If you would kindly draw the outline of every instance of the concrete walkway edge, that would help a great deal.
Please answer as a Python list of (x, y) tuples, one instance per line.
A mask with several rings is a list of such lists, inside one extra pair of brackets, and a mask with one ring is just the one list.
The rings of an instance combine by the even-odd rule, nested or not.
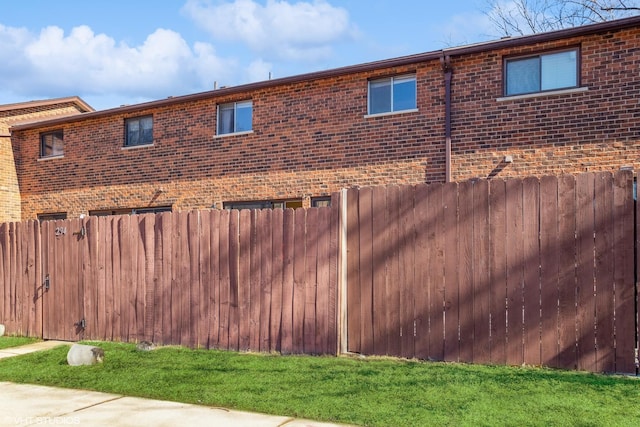
[[(339, 427), (344, 425), (318, 422), (282, 416), (277, 416), (166, 401), (153, 400), (92, 391), (68, 389), (46, 386), (0, 382), (0, 426), (59, 425), (74, 425), (103, 427), (127, 427), (152, 425), (156, 427), (193, 426), (276, 427)], [(73, 343), (58, 341), (44, 341), (32, 344), (0, 350), (0, 359), (53, 348), (60, 345), (69, 345)]]

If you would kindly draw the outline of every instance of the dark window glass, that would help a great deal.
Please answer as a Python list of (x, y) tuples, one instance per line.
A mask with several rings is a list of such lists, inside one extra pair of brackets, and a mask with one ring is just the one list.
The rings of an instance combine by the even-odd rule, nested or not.
[(126, 146), (148, 145), (153, 144), (153, 118), (149, 116), (147, 117), (128, 119), (126, 121)]
[(41, 157), (45, 157), (60, 156), (64, 154), (63, 147), (63, 131), (56, 131), (47, 133), (41, 135), (41, 140), (40, 151)]

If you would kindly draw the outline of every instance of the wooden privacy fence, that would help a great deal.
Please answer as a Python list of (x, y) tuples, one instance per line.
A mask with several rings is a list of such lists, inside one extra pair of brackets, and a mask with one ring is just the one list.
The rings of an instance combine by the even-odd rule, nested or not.
[(409, 186), (351, 189), (347, 195), (348, 275), (348, 350), (364, 354), (393, 355), (437, 360), (516, 365), (525, 364), (605, 372), (635, 372), (634, 351), (636, 337), (634, 231), (633, 175), (629, 172), (550, 177)]
[(605, 372), (634, 372), (636, 339), (635, 242), (636, 220), (631, 171), (568, 176), (349, 189), (332, 196), (332, 207), (303, 210), (201, 211), (105, 217), (38, 223), (34, 221), (0, 224), (0, 319), (11, 333), (69, 340), (84, 339), (142, 341), (198, 347), (290, 353), (331, 354), (342, 351), (436, 360), (515, 365), (526, 364)]
[(0, 296), (2, 300), (0, 316), (9, 331), (20, 334), (67, 340), (88, 339), (134, 341), (148, 340), (158, 343), (233, 350), (278, 351), (284, 353), (336, 353), (337, 209), (316, 208), (306, 210), (200, 211), (129, 216), (94, 217), (61, 221), (10, 223), (0, 225)]

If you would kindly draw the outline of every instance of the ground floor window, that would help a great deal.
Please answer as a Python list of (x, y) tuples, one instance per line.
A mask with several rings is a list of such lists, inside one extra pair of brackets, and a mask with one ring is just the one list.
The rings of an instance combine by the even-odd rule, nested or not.
[(67, 213), (65, 212), (59, 212), (55, 213), (45, 213), (37, 214), (37, 217), (39, 222), (56, 220), (63, 220), (67, 219)]
[(99, 216), (122, 215), (130, 215), (151, 213), (172, 212), (172, 206), (160, 206), (158, 207), (132, 208), (120, 208), (100, 210), (95, 210), (89, 211), (89, 216)]
[(224, 209), (287, 209), (289, 208), (294, 209), (303, 207), (302, 199), (288, 199), (286, 200), (271, 200), (249, 201), (225, 202), (223, 204)]

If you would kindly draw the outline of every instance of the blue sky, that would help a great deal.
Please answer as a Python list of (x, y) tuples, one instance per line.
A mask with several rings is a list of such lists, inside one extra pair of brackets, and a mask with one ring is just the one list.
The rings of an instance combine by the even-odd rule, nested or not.
[(230, 86), (264, 80), (276, 78), (396, 57), (498, 38), (485, 15), (486, 0), (465, 0), (449, 2), (362, 0), (68, 0), (2, 0), (0, 7), (0, 104), (78, 95), (97, 110), (210, 90), (215, 84)]

